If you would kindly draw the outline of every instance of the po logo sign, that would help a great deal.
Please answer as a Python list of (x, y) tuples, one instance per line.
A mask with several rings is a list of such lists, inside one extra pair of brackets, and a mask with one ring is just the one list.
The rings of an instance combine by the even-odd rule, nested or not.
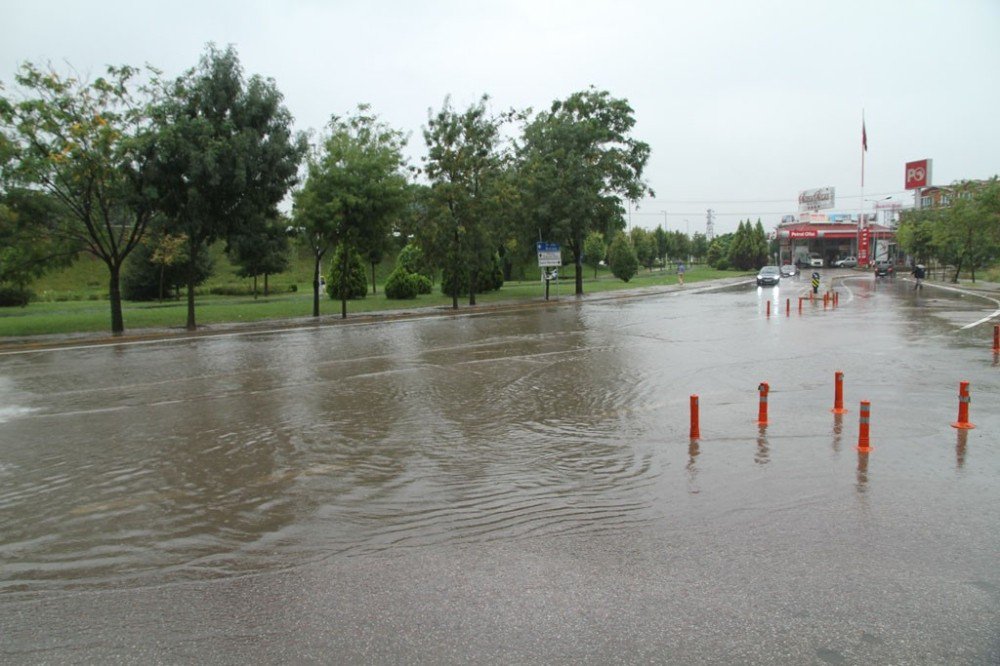
[(929, 186), (931, 178), (931, 159), (925, 159), (917, 161), (906, 163), (905, 168), (905, 189), (915, 189)]

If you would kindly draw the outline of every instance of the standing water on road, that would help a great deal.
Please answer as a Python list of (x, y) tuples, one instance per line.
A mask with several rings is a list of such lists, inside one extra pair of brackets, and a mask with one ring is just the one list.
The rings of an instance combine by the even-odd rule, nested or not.
[[(43, 598), (73, 607), (84, 594), (164, 594), (253, 578), (277, 596), (298, 597), (281, 572), (328, 581), (367, 565), (405, 582), (415, 561), (431, 569), (462, 561), (462, 574), (447, 568), (441, 580), (459, 590), (438, 622), (470, 618), (448, 638), (485, 658), (502, 658), (507, 640), (481, 639), (474, 628), (484, 586), (500, 620), (533, 616), (533, 626), (508, 631), (539, 634), (535, 649), (515, 659), (624, 655), (627, 660), (656, 659), (674, 638), (707, 659), (744, 659), (726, 649), (755, 649), (843, 664), (883, 658), (979, 663), (1000, 655), (1000, 517), (1000, 372), (990, 350), (991, 323), (965, 328), (999, 307), (984, 298), (929, 287), (915, 294), (904, 281), (877, 283), (867, 276), (842, 281), (838, 306), (799, 300), (807, 283), (784, 279), (777, 288), (745, 286), (573, 304), (486, 316), (437, 316), (414, 320), (0, 355), (0, 623), (11, 626), (0, 654), (28, 655), (32, 624), (47, 621), (57, 636), (66, 617), (32, 611)], [(514, 609), (531, 592), (555, 580), (561, 583), (548, 602), (589, 638), (549, 627), (545, 606)], [(625, 623), (636, 635), (628, 644), (572, 614), (596, 606), (612, 618), (645, 611)], [(973, 430), (953, 430), (960, 380), (971, 381)], [(872, 453), (857, 453), (858, 401), (870, 400)], [(80, 638), (51, 646), (53, 660), (100, 658)], [(434, 647), (401, 644), (384, 658), (448, 661)], [(396, 599), (369, 612), (375, 626), (417, 602)], [(846, 416), (832, 415), (833, 376), (844, 371)], [(769, 382), (769, 426), (756, 425), (758, 383)], [(691, 394), (700, 395), (701, 439), (687, 437)], [(149, 627), (148, 643), (178, 640)], [(674, 621), (686, 617), (702, 628), (686, 630)]]

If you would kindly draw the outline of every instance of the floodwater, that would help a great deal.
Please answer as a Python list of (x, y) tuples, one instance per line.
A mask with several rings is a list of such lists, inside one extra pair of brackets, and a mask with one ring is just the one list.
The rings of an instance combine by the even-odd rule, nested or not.
[[(1000, 367), (990, 348), (998, 302), (961, 292), (860, 276), (836, 282), (840, 303), (803, 302), (807, 280), (784, 280), (779, 288), (687, 286), (683, 291), (630, 299), (587, 301), (487, 316), (431, 316), (426, 319), (0, 355), (0, 660), (12, 662), (395, 663), (999, 663), (1000, 652)], [(871, 453), (857, 452), (859, 400), (871, 401)], [(962, 380), (971, 382), (970, 430), (954, 429)], [(833, 416), (834, 372), (843, 370), (846, 416)], [(689, 395), (699, 394), (701, 439), (689, 439)], [(769, 425), (757, 425), (759, 383), (769, 383)]]

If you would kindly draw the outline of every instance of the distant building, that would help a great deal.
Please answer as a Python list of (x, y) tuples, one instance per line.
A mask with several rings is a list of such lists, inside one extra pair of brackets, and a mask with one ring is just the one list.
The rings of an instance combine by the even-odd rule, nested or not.
[(810, 268), (811, 260), (818, 255), (822, 259), (824, 267), (832, 266), (836, 260), (848, 257), (856, 257), (860, 266), (867, 266), (877, 260), (895, 260), (896, 254), (895, 229), (876, 223), (875, 215), (866, 213), (864, 224), (859, 227), (857, 215), (814, 212), (802, 212), (796, 220), (793, 216), (785, 216), (776, 229), (776, 235), (779, 245), (779, 264), (793, 263)]

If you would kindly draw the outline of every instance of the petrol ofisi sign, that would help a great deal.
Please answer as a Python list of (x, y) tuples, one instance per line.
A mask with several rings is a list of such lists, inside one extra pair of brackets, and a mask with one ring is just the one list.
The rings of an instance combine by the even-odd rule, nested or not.
[(931, 182), (931, 175), (932, 159), (925, 159), (906, 163), (905, 168), (905, 190), (921, 188), (930, 186)]

